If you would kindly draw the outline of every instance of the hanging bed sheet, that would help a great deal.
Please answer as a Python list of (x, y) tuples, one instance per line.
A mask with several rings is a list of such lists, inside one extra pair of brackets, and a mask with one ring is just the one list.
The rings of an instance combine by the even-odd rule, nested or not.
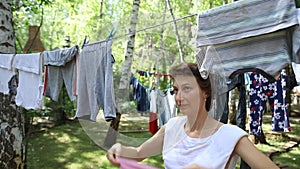
[(224, 69), (225, 76), (231, 78), (239, 73), (253, 71), (260, 71), (264, 72), (272, 77), (279, 75), (281, 69), (291, 62), (291, 57), (292, 48), (291, 41), (292, 37), (291, 33), (295, 25), (298, 25), (297, 14), (294, 0), (241, 0), (236, 2), (202, 12), (198, 16), (197, 46), (201, 52), (195, 57), (204, 57), (196, 59), (201, 61), (205, 57), (215, 57), (217, 54)]

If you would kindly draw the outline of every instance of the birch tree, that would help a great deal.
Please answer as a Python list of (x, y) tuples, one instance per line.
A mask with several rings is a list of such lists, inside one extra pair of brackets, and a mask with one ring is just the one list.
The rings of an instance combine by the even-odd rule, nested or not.
[(134, 0), (133, 3), (132, 13), (129, 30), (128, 34), (129, 34), (126, 51), (125, 58), (121, 75), (118, 92), (116, 97), (117, 111), (117, 118), (112, 121), (104, 144), (105, 147), (109, 147), (115, 143), (116, 141), (116, 136), (118, 129), (121, 116), (121, 110), (123, 102), (124, 104), (126, 94), (128, 90), (131, 70), (131, 66), (133, 61), (133, 55), (135, 42), (136, 28), (140, 3), (140, 0)]
[[(14, 102), (11, 95), (4, 95), (0, 93), (0, 169), (20, 169), (24, 168), (25, 158), (25, 148), (24, 139), (25, 135), (24, 120), (24, 115), (21, 108), (17, 107)], [(13, 54), (16, 52), (15, 47), (15, 38), (13, 26), (12, 1), (10, 0), (1, 0), (0, 5), (0, 53), (4, 54), (8, 53)]]
[(183, 62), (184, 60), (184, 56), (181, 43), (181, 39), (178, 31), (176, 20), (173, 12), (173, 8), (172, 8), (170, 0), (166, 0), (166, 2), (168, 6), (170, 13), (171, 14), (174, 26), (174, 28), (176, 36), (178, 48), (180, 56), (180, 61)]
[(140, 4), (140, 0), (134, 0), (133, 5), (132, 14), (129, 31), (129, 35), (127, 43), (126, 53), (125, 56), (125, 60), (123, 64), (122, 75), (120, 80), (118, 93), (117, 98), (117, 109), (120, 110), (121, 110), (122, 103), (124, 103), (124, 97), (126, 94), (128, 90), (129, 81), (130, 77), (131, 67), (133, 60), (133, 55), (135, 42), (136, 28), (137, 21), (138, 17), (139, 6)]

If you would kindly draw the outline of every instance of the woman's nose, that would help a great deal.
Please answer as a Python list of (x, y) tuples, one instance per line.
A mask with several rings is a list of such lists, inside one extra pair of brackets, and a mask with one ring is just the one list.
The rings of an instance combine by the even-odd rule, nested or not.
[(181, 104), (180, 103), (182, 99), (181, 92), (180, 93), (179, 89), (175, 95), (175, 100), (177, 104)]

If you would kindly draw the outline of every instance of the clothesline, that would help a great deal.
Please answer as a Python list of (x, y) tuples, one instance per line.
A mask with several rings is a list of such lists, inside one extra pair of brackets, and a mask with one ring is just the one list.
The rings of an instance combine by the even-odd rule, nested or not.
[[(143, 87), (143, 88), (152, 90), (152, 89), (156, 88), (154, 87), (148, 86), (141, 82), (140, 79), (133, 74), (132, 75), (131, 83), (135, 83), (133, 82), (135, 78), (137, 80), (135, 81)], [(163, 74), (152, 73), (152, 75), (149, 74), (149, 77), (153, 76), (154, 77), (162, 77), (167, 78), (165, 77), (170, 77), (170, 75), (166, 74), (165, 75)], [(169, 85), (168, 85), (164, 88), (159, 90), (163, 91), (161, 92), (167, 92), (170, 88), (171, 90), (171, 86)], [(137, 72), (138, 74), (138, 76), (146, 77), (148, 76), (146, 76), (142, 73), (141, 72)]]
[(149, 76), (160, 77), (170, 77), (170, 74), (163, 74), (155, 72), (151, 72), (147, 71), (137, 70), (137, 73), (141, 76), (146, 76), (146, 78), (149, 74)]
[[(167, 24), (172, 23), (175, 21), (178, 21), (183, 20), (187, 18), (194, 17), (192, 16), (196, 16), (199, 14), (191, 14), (180, 18), (178, 18), (174, 20), (167, 21), (160, 24), (158, 24), (151, 26), (138, 30), (135, 31), (135, 33), (146, 31), (146, 30), (151, 29), (162, 26)], [(105, 40), (103, 40), (95, 42), (89, 44), (85, 44), (85, 46), (99, 43), (102, 43), (109, 40), (117, 39), (127, 36), (133, 35), (133, 33), (128, 33), (114, 37), (113, 36), (109, 37)]]

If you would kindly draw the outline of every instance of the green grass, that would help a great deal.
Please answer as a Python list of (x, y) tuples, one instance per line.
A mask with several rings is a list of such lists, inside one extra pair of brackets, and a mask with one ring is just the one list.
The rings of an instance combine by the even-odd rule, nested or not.
[[(88, 136), (84, 131), (78, 121), (74, 121), (60, 126), (54, 127), (45, 131), (40, 132), (30, 135), (27, 139), (27, 156), (26, 165), (28, 169), (97, 169), (115, 169), (119, 168), (111, 165), (106, 158), (106, 151), (94, 143)], [(142, 162), (144, 163), (161, 168), (163, 168), (162, 155), (158, 155), (147, 159)], [(126, 133), (126, 135), (131, 136), (146, 138), (152, 135), (148, 132), (143, 132), (141, 133)]]
[[(283, 167), (289, 167), (289, 169), (299, 169), (300, 167), (300, 146), (298, 142), (298, 145), (288, 150), (287, 151), (284, 147), (291, 141), (295, 141), (290, 139), (295, 138), (299, 139), (300, 133), (300, 129), (299, 118), (297, 119), (290, 118), (290, 120), (291, 132), (284, 133), (274, 132), (267, 132), (266, 137), (266, 139), (269, 144), (270, 145), (262, 144), (257, 144), (256, 147), (262, 151), (264, 152), (277, 151), (274, 156), (272, 156), (274, 162), (278, 164)], [(266, 131), (271, 131), (271, 118), (267, 115), (265, 119), (264, 117), (263, 130)]]
[(74, 169), (91, 168), (89, 169), (98, 168), (111, 168), (105, 158), (105, 151), (100, 149), (97, 145), (93, 143), (81, 128), (80, 124), (77, 122), (73, 122), (56, 127), (46, 131), (32, 135), (28, 138), (27, 151), (27, 160), (26, 164), (28, 169), (36, 169), (40, 168), (49, 169), (53, 169), (57, 168), (64, 169)]
[[(32, 134), (27, 139), (27, 157), (26, 164), (28, 169), (95, 169), (115, 169), (119, 168), (111, 165), (106, 158), (106, 151), (93, 142), (85, 132), (78, 121), (73, 121), (60, 126), (54, 127), (50, 129)], [(283, 146), (290, 140), (283, 134), (268, 133), (270, 134), (266, 134), (269, 145), (260, 144), (256, 145), (261, 151), (266, 152), (273, 150), (279, 151), (283, 153), (276, 154), (273, 158), (275, 162), (288, 167), (297, 169), (300, 168), (300, 149), (299, 145), (288, 152), (284, 152)], [(120, 131), (127, 131), (122, 134), (135, 138), (148, 138), (152, 136), (147, 130), (147, 117), (142, 120), (133, 119), (133, 121), (127, 119), (127, 120), (122, 119), (120, 125)], [(143, 163), (160, 168), (163, 168), (163, 163), (161, 154), (144, 160)], [(291, 121), (292, 131), (288, 135), (295, 136), (300, 136), (299, 122)], [(270, 123), (266, 120), (263, 127), (265, 131), (270, 131)], [(142, 132), (127, 132), (136, 129), (142, 130)]]
[(295, 148), (294, 148), (290, 151), (287, 153), (283, 153), (278, 156), (276, 156), (274, 157), (274, 161), (276, 161), (278, 163), (286, 165), (284, 166), (289, 166), (291, 169), (291, 167), (297, 169), (299, 169), (300, 167), (300, 148), (299, 146)]

